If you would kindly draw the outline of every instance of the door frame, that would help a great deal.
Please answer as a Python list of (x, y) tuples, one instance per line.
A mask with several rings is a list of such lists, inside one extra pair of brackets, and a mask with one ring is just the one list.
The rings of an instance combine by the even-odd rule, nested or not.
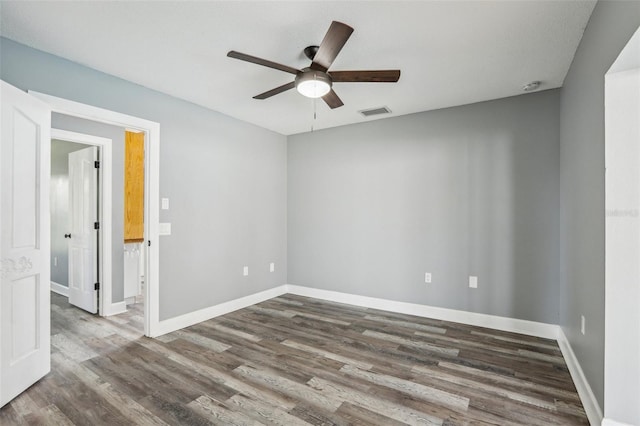
[(637, 77), (640, 73), (640, 27), (638, 27), (604, 76), (604, 86), (605, 210), (605, 281), (604, 368), (604, 425), (638, 424), (640, 413), (637, 404), (640, 393), (640, 360), (637, 356), (640, 345), (640, 315), (637, 310), (640, 293), (640, 271), (637, 267), (638, 257), (640, 253), (640, 218), (640, 204), (628, 195), (639, 189), (640, 148), (637, 136), (640, 130), (637, 118), (640, 117), (640, 94)]
[(97, 279), (100, 284), (99, 291), (98, 314), (102, 316), (108, 316), (104, 313), (109, 312), (110, 307), (105, 303), (105, 299), (111, 301), (112, 287), (112, 139), (52, 128), (51, 133), (51, 139), (53, 139), (99, 147), (100, 172), (98, 174), (98, 200), (99, 204), (98, 211), (98, 221), (100, 222), (99, 237), (98, 264), (99, 273)]
[[(93, 106), (29, 90), (29, 94), (43, 101), (49, 105), (52, 112), (131, 129), (145, 134), (145, 204), (144, 208), (145, 232), (145, 278), (144, 329), (144, 334), (149, 337), (154, 337), (162, 334), (159, 329), (160, 320), (159, 315), (159, 155), (160, 127), (159, 123)], [(103, 299), (105, 308), (104, 316), (113, 315), (122, 311), (114, 311), (111, 296), (105, 292)]]

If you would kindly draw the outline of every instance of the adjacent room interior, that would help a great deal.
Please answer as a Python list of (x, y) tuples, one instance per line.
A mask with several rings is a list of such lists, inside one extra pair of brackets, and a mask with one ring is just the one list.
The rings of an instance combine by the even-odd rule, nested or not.
[[(3, 120), (14, 124), (2, 137), (2, 248), (0, 424), (469, 424), (547, 424), (640, 425), (640, 212), (640, 2), (611, 0), (547, 2), (131, 2), (96, 3), (2, 1), (0, 13), (0, 76), (3, 82)], [(46, 112), (50, 121), (36, 122), (18, 105), (23, 101)], [(21, 150), (11, 139), (21, 132), (34, 143)], [(31, 374), (15, 372), (29, 361), (39, 365)], [(15, 315), (24, 300), (36, 301)]]

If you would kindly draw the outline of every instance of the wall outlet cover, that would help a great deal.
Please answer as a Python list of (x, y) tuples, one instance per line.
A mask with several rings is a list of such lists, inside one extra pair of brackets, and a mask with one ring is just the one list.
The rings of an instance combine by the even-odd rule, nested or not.
[(243, 276), (248, 276), (249, 274), (249, 270), (248, 266), (244, 266), (243, 269)]
[(275, 270), (275, 263), (271, 262), (269, 266), (269, 270), (270, 272), (274, 272)]
[(469, 276), (469, 287), (472, 288), (477, 288), (478, 286), (478, 277), (476, 276)]
[(431, 283), (432, 281), (432, 277), (431, 273), (427, 273), (429, 272), (425, 273), (425, 283)]

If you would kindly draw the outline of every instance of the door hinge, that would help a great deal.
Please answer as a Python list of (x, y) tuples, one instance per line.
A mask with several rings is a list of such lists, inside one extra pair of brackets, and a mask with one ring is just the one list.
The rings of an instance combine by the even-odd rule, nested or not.
[(98, 222), (94, 222), (94, 228), (95, 230), (99, 230), (100, 228), (100, 223)]
[(151, 244), (151, 242), (149, 239), (148, 241), (148, 245), (150, 248)]
[(94, 287), (95, 290), (99, 290), (100, 288), (100, 283), (96, 283), (95, 282)]
[(100, 167), (100, 161), (94, 161), (94, 168), (99, 169)]

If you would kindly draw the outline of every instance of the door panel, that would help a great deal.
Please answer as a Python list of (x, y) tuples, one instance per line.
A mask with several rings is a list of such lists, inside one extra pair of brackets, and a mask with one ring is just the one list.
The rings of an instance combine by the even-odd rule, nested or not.
[(1, 90), (0, 191), (1, 200), (0, 221), (0, 406), (4, 405), (50, 371), (49, 217), (50, 131), (50, 110), (47, 105), (5, 82), (1, 82)]
[(98, 185), (97, 169), (95, 167), (95, 162), (98, 158), (98, 148), (93, 146), (69, 154), (69, 213), (70, 220), (69, 227), (71, 235), (69, 242), (69, 302), (91, 313), (97, 313), (97, 291), (94, 286), (97, 281), (97, 232), (94, 228), (94, 223), (98, 221), (97, 197)]
[(13, 200), (11, 221), (14, 223), (13, 228), (12, 249), (36, 249), (36, 243), (37, 223), (36, 223), (38, 191), (37, 185), (38, 173), (38, 128), (37, 124), (24, 115), (22, 111), (16, 110), (13, 115), (14, 134), (21, 136), (11, 141), (12, 161), (13, 165), (18, 166), (13, 170), (14, 178), (11, 183), (11, 191)]
[(37, 304), (39, 289), (39, 282), (38, 277), (33, 275), (11, 282), (11, 306), (21, 306), (21, 310), (12, 312), (12, 334), (13, 338), (12, 347), (13, 347), (11, 361), (12, 364), (29, 355), (38, 349), (38, 313)]

